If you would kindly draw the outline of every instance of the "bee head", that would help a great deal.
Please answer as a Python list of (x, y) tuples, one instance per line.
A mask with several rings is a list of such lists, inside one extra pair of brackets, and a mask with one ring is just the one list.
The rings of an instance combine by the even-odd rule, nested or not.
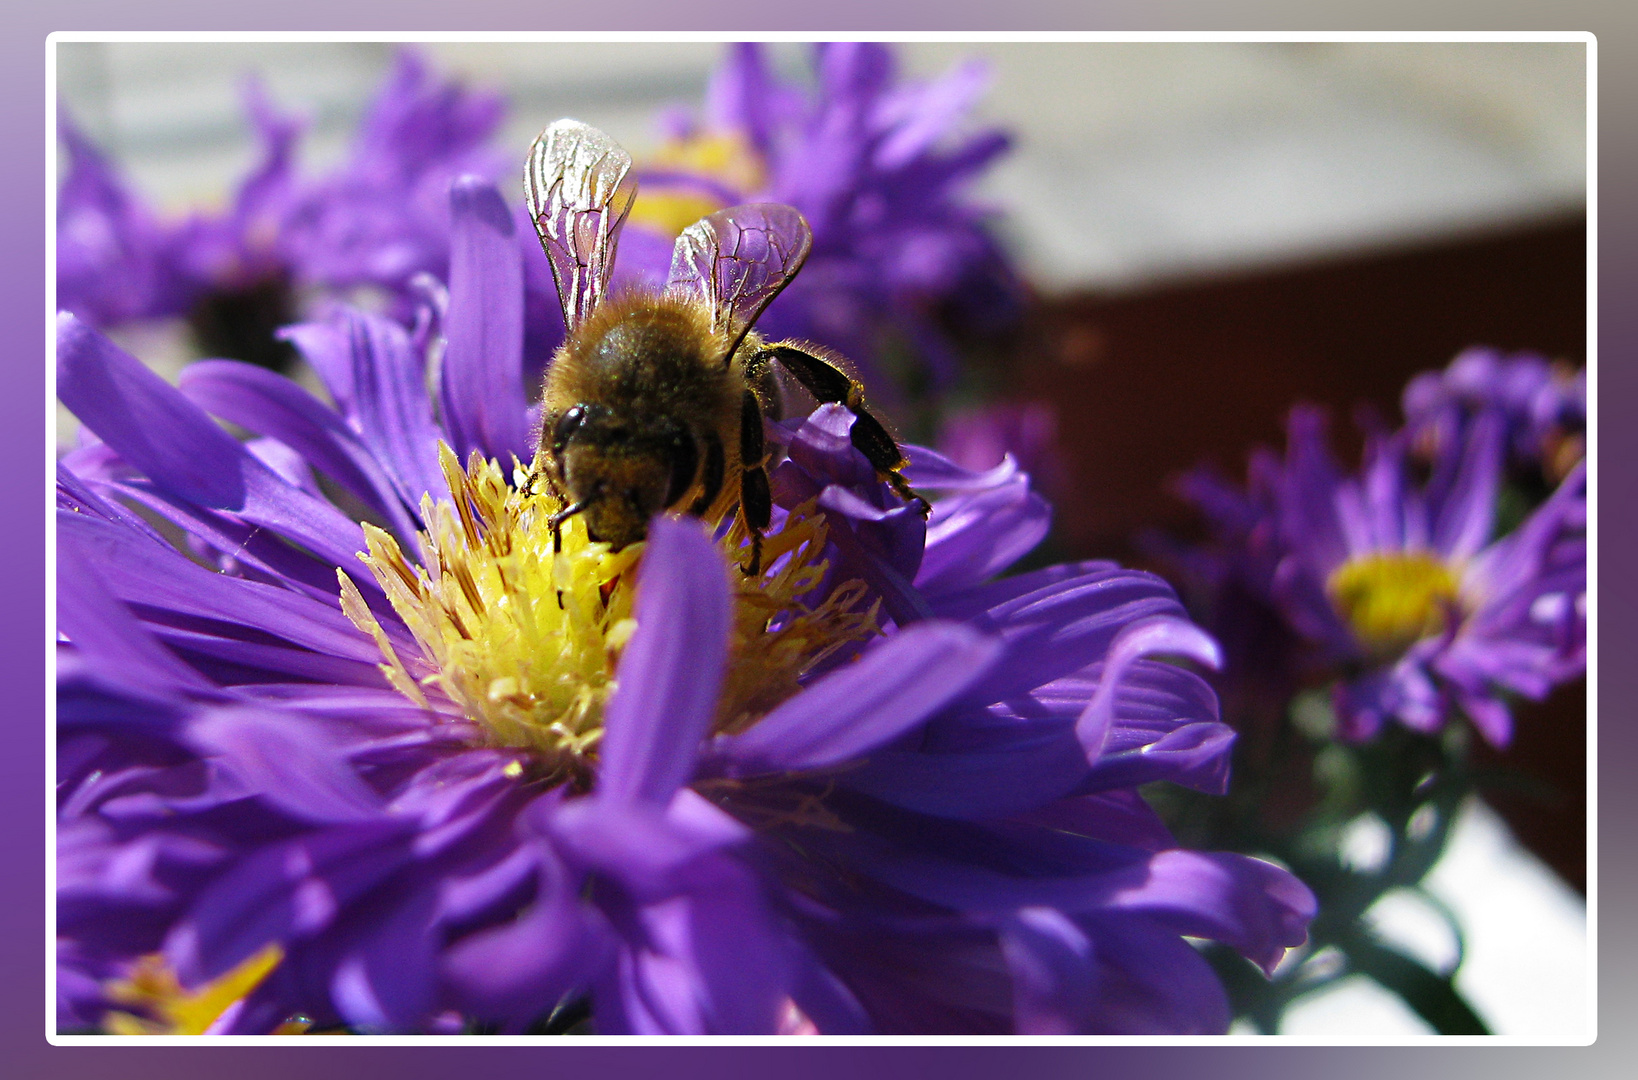
[(551, 454), (571, 506), (563, 513), (583, 513), (591, 539), (610, 543), (617, 550), (645, 538), (647, 523), (655, 514), (680, 502), (694, 485), (700, 456), (691, 433), (673, 424), (651, 425), (614, 415), (600, 406), (578, 405), (565, 411), (552, 428)]

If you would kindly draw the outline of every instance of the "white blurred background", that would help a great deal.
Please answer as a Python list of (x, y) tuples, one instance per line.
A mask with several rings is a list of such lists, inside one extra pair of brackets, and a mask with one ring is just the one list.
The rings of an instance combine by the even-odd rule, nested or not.
[[(987, 58), (994, 78), (973, 125), (1001, 124), (1017, 134), (1016, 150), (986, 178), (981, 195), (1006, 211), (1005, 235), (1027, 276), (1047, 294), (1135, 291), (1180, 279), (1352, 254), (1551, 219), (1586, 205), (1587, 48), (1581, 43), (1205, 43), (918, 43), (899, 48), (906, 72), (929, 77), (974, 54)], [(168, 210), (221, 202), (256, 156), (240, 104), (239, 85), (249, 72), (260, 74), (276, 103), (312, 117), (302, 165), (313, 170), (337, 159), (398, 46), (387, 43), (64, 43), (57, 52), (59, 98), (94, 139), (114, 154), (146, 197)], [(1584, 1042), (1592, 1036), (1585, 907), (1580, 896), (1515, 843), (1495, 814), (1475, 803), (1427, 888), (1456, 911), (1470, 935), (1459, 985), (1498, 1033), (1539, 1041)], [(623, 43), (425, 44), (437, 68), (507, 94), (512, 105), (503, 138), (523, 154), (533, 136), (549, 121), (570, 114), (607, 130), (638, 157), (655, 142), (654, 114), (665, 105), (698, 105), (719, 44)], [(1303, 1003), (1287, 1014), (1286, 1034), (1323, 1041), (1378, 1041), (1429, 1033), (1426, 1026), (1393, 996), (1356, 976)], [(1418, 900), (1391, 896), (1374, 913), (1383, 933), (1435, 967), (1451, 962), (1455, 943)], [(782, 72), (806, 78), (804, 46), (773, 45)], [(1361, 861), (1371, 859), (1372, 826), (1362, 821), (1353, 836)]]

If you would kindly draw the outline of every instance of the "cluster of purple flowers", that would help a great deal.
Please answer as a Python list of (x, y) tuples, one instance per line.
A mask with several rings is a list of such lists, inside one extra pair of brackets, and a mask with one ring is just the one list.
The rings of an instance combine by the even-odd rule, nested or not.
[(1506, 430), (1505, 442), (1512, 462), (1538, 474), (1561, 480), (1584, 455), (1587, 409), (1585, 372), (1531, 353), (1506, 354), (1489, 348), (1470, 348), (1458, 355), (1444, 370), (1417, 375), (1406, 386), (1402, 402), (1408, 430), (1426, 453), (1435, 455), (1454, 444), (1479, 413), (1498, 413)]
[(963, 368), (947, 325), (992, 330), (1018, 317), (1024, 287), (987, 227), (994, 213), (974, 203), (966, 189), (1010, 146), (1007, 134), (993, 129), (959, 137), (960, 127), (988, 80), (985, 67), (973, 60), (930, 82), (902, 79), (892, 50), (878, 43), (838, 42), (814, 46), (812, 91), (774, 74), (764, 46), (737, 44), (711, 79), (703, 115), (673, 112), (666, 123), (667, 143), (639, 173), (643, 187), (623, 241), (627, 279), (663, 282), (675, 234), (706, 212), (746, 202), (769, 201), (795, 206), (809, 221), (816, 240), (802, 274), (768, 309), (761, 322), (769, 336), (819, 342), (851, 360), (882, 398), (909, 386), (923, 396), (950, 388)]
[[(428, 304), (410, 330), (390, 317), (347, 307), (289, 332), (335, 405), (270, 371), (226, 360), (194, 364), (173, 388), (72, 313), (58, 324), (59, 397), (95, 436), (60, 462), (58, 477), (58, 1023), (80, 1029), (132, 1008), (132, 972), (162, 969), (191, 991), (266, 971), (208, 1030), (254, 1034), (294, 1023), (368, 1031), (526, 1030), (587, 1005), (597, 1032), (1213, 1032), (1227, 1027), (1228, 1004), (1212, 970), (1186, 938), (1216, 939), (1268, 970), (1305, 937), (1313, 895), (1284, 869), (1249, 857), (1180, 849), (1136, 789), (1157, 780), (1220, 793), (1232, 739), (1202, 678), (1159, 655), (1215, 663), (1216, 650), (1160, 578), (1100, 562), (996, 577), (1045, 535), (1050, 510), (1011, 461), (980, 473), (911, 447), (910, 482), (937, 496), (929, 521), (893, 493), (849, 441), (850, 413), (834, 404), (777, 429), (772, 542), (803, 514), (822, 513), (826, 537), (782, 614), (751, 619), (752, 634), (772, 633), (863, 589), (880, 632), (809, 658), (791, 692), (759, 699), (723, 545), (691, 520), (654, 522), (638, 570), (634, 614), (598, 639), (617, 660), (588, 772), (543, 772), (534, 748), (501, 739), (448, 691), (413, 617), (357, 570), (367, 531), (426, 554), (435, 516), (490, 552), (468, 495), (440, 503), (455, 448), (472, 470), (528, 449), (523, 283), (511, 216), (495, 188), (471, 179), (453, 187), (447, 308)], [(437, 575), (461, 577), (441, 555), (403, 578), (418, 596)], [(757, 706), (724, 727), (718, 701), (731, 689)], [(773, 557), (767, 576), (783, 575), (795, 553)], [(216, 419), (252, 433), (239, 442)]]
[(303, 122), (276, 109), (256, 82), (246, 86), (246, 106), (261, 148), (259, 164), (241, 181), (225, 209), (166, 220), (142, 199), (61, 109), (58, 124), (67, 155), (67, 174), (58, 196), (57, 306), (103, 329), (139, 319), (190, 317), (207, 352), (249, 319), (269, 339), (274, 326), (295, 316), (300, 296), (371, 290), (382, 294), (400, 317), (414, 313), (412, 284), (420, 273), (448, 276), (449, 183), (464, 173), (496, 177), (511, 162), (488, 145), (504, 114), (502, 99), (436, 79), (421, 55), (406, 49), (368, 110), (346, 159), (327, 175), (301, 177), (296, 162)]
[[(1009, 145), (1005, 134), (992, 130), (946, 146), (986, 80), (981, 66), (970, 63), (931, 83), (899, 79), (891, 50), (873, 42), (816, 46), (812, 96), (773, 75), (762, 45), (735, 45), (712, 79), (703, 116), (669, 115), (665, 148), (639, 173), (644, 190), (623, 239), (619, 286), (663, 284), (677, 231), (710, 211), (750, 201), (793, 204), (812, 224), (817, 241), (803, 274), (763, 316), (771, 336), (814, 341), (849, 358), (888, 404), (903, 385), (937, 392), (955, 382), (962, 367), (948, 325), (994, 330), (1016, 318), (1023, 287), (987, 228), (990, 213), (973, 202), (965, 189)], [(334, 294), (374, 295), (402, 322), (414, 315), (422, 274), (447, 281), (452, 254), (446, 191), (455, 177), (508, 178), (521, 154), (501, 153), (492, 140), (505, 114), (502, 99), (435, 78), (422, 55), (407, 49), (367, 112), (343, 165), (322, 177), (302, 177), (295, 166), (302, 124), (278, 112), (252, 84), (246, 103), (261, 147), (261, 163), (242, 181), (226, 209), (167, 222), (148, 206), (65, 114), (60, 117), (69, 170), (58, 200), (58, 305), (103, 330), (139, 319), (187, 316), (203, 353), (249, 359), (277, 355), (271, 332)], [(520, 204), (514, 208), (525, 271), (525, 380), (532, 386), (565, 333), (550, 270)]]
[[(1280, 636), (1301, 648), (1301, 659), (1254, 661), (1265, 670), (1280, 668), (1296, 679), (1332, 681), (1338, 735), (1353, 742), (1370, 739), (1390, 720), (1417, 731), (1434, 732), (1459, 712), (1493, 745), (1505, 746), (1511, 735), (1510, 696), (1537, 699), (1584, 672), (1586, 634), (1586, 476), (1578, 450), (1585, 419), (1585, 376), (1569, 374), (1532, 355), (1507, 357), (1477, 348), (1460, 355), (1446, 370), (1416, 377), (1405, 391), (1406, 426), (1368, 435), (1362, 468), (1351, 476), (1337, 464), (1328, 446), (1325, 415), (1310, 406), (1292, 410), (1284, 459), (1266, 450), (1253, 454), (1244, 491), (1204, 470), (1185, 479), (1184, 492), (1209, 519), (1213, 541), (1187, 554), (1183, 563), (1218, 602), (1220, 617), (1207, 620), (1220, 635), (1242, 641)], [(1555, 489), (1514, 528), (1500, 529), (1501, 496), (1510, 459), (1561, 477)]]

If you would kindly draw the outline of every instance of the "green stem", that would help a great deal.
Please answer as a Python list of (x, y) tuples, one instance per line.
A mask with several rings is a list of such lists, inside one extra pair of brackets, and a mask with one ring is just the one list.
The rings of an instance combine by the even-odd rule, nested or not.
[(1397, 995), (1440, 1034), (1490, 1034), (1489, 1029), (1454, 986), (1453, 976), (1440, 976), (1417, 961), (1361, 932), (1355, 935), (1343, 946), (1354, 969), (1368, 976)]

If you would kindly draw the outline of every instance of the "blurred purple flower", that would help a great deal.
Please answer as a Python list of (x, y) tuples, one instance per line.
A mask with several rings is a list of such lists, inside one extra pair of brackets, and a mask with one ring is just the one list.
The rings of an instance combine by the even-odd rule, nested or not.
[(1511, 736), (1510, 693), (1536, 699), (1585, 670), (1585, 467), (1577, 464), (1554, 493), (1510, 534), (1493, 536), (1508, 423), (1500, 409), (1480, 410), (1462, 429), (1462, 442), (1443, 446), (1426, 485), (1416, 482), (1407, 453), (1410, 431), (1372, 436), (1360, 475), (1344, 476), (1327, 447), (1325, 418), (1317, 408), (1299, 407), (1291, 415), (1285, 460), (1261, 450), (1251, 460), (1248, 490), (1243, 492), (1204, 471), (1189, 477), (1183, 490), (1208, 518), (1214, 540), (1194, 554), (1193, 569), (1224, 594), (1261, 597), (1318, 656), (1325, 671), (1342, 676), (1334, 695), (1340, 735), (1354, 741), (1369, 739), (1390, 719), (1418, 731), (1437, 731), (1456, 709), (1467, 715), (1490, 744), (1504, 746)]
[(142, 200), (62, 110), (58, 117), (69, 168), (58, 198), (58, 306), (103, 329), (138, 319), (188, 316), (204, 351), (268, 356), (273, 330), (296, 316), (300, 298), (309, 291), (379, 290), (400, 318), (414, 312), (412, 282), (418, 274), (448, 275), (448, 191), (451, 180), (464, 173), (498, 176), (506, 162), (485, 145), (502, 119), (502, 100), (436, 79), (419, 52), (401, 50), (390, 77), (369, 107), (345, 161), (325, 176), (300, 178), (294, 159), (303, 124), (276, 111), (256, 82), (246, 85), (246, 107), (262, 148), (260, 162), (239, 185), (226, 209), (166, 222)]
[[(803, 210), (815, 232), (815, 248), (803, 273), (761, 318), (771, 337), (812, 340), (856, 361), (878, 398), (950, 385), (961, 369), (952, 330), (984, 334), (1008, 325), (1020, 312), (1023, 286), (986, 228), (992, 214), (964, 190), (1007, 147), (1007, 136), (991, 130), (945, 146), (983, 86), (983, 66), (973, 62), (925, 84), (896, 78), (892, 51), (879, 44), (835, 43), (816, 48), (817, 88), (811, 97), (773, 77), (761, 45), (737, 45), (714, 76), (699, 120), (672, 115), (667, 147), (641, 173), (643, 193), (623, 238), (619, 280), (626, 285), (663, 282), (675, 233), (705, 213), (744, 201), (782, 201)], [(513, 168), (489, 143), (505, 111), (501, 100), (436, 78), (418, 52), (406, 49), (371, 105), (342, 165), (322, 176), (302, 178), (294, 165), (302, 124), (278, 112), (254, 83), (245, 97), (263, 154), (224, 210), (166, 221), (140, 197), (62, 112), (62, 137), (70, 158), (58, 215), (58, 306), (105, 330), (133, 320), (185, 315), (206, 355), (231, 355), (279, 366), (273, 331), (312, 307), (316, 296), (361, 294), (403, 322), (414, 316), (419, 274), (447, 281), (449, 257), (447, 186), (463, 173), (496, 179)], [(564, 334), (551, 273), (530, 229), (520, 229), (526, 283), (524, 377), (533, 386)]]
[[(453, 189), (451, 290), (445, 318), (424, 314), (413, 334), (386, 317), (351, 310), (290, 331), (337, 406), (268, 371), (225, 360), (193, 364), (174, 389), (71, 314), (59, 322), (59, 395), (97, 437), (59, 464), (59, 1023), (94, 1025), (110, 1006), (109, 981), (156, 952), (189, 989), (218, 979), (275, 944), (282, 962), (211, 1030), (267, 1032), (293, 1016), (363, 1030), (446, 1030), (464, 1020), (519, 1031), (584, 998), (600, 1032), (1223, 1031), (1229, 1016), (1222, 989), (1186, 936), (1221, 940), (1267, 969), (1304, 938), (1313, 896), (1285, 871), (1250, 857), (1180, 850), (1136, 790), (1155, 779), (1221, 792), (1231, 737), (1204, 682), (1156, 654), (1213, 662), (1215, 650), (1158, 578), (1099, 562), (994, 578), (1045, 533), (1049, 509), (1011, 462), (979, 474), (913, 447), (910, 481), (939, 497), (927, 522), (883, 483), (847, 438), (852, 416), (836, 405), (770, 430), (785, 453), (772, 475), (776, 515), (765, 578), (743, 582), (697, 522), (656, 520), (643, 553), (632, 616), (593, 640), (599, 679), (612, 683), (580, 771), (556, 772), (538, 746), (500, 738), (489, 716), (517, 694), (490, 679), (486, 699), (466, 700), (393, 595), (403, 581), (434, 610), (440, 582), (480, 591), (496, 550), (494, 505), (519, 498), (476, 458), (465, 474), (436, 444), (499, 459), (529, 447), (522, 379), (523, 282), (512, 218), (494, 188), (468, 180)], [(768, 641), (862, 589), (879, 606), (881, 632), (806, 658), (787, 692), (746, 660), (745, 626)], [(389, 543), (438, 557), (336, 590), (336, 570)], [(586, 610), (572, 579), (504, 596), (562, 620)], [(770, 616), (742, 599), (799, 564), (798, 596)], [(823, 553), (778, 549), (812, 506), (824, 514)], [(458, 611), (456, 648), (482, 636), (481, 602)], [(468, 483), (457, 510), (435, 499), (453, 469)], [(722, 702), (775, 695), (725, 726)], [(188, 540), (183, 552), (148, 523), (156, 518)], [(464, 553), (437, 547), (450, 534), (470, 537)], [(428, 392), (428, 357), (440, 355), (441, 378)], [(255, 433), (238, 443), (212, 416)]]
[(712, 78), (702, 116), (673, 113), (668, 122), (669, 143), (640, 172), (642, 187), (623, 243), (625, 274), (663, 282), (673, 237), (705, 213), (743, 202), (772, 201), (795, 206), (814, 229), (814, 249), (801, 275), (769, 308), (759, 324), (769, 337), (810, 340), (853, 360), (878, 397), (948, 388), (962, 367), (954, 341), (943, 327), (952, 321), (967, 331), (994, 331), (1017, 318), (1024, 287), (986, 227), (994, 214), (967, 195), (967, 187), (1010, 145), (1008, 135), (992, 129), (951, 142), (988, 78), (983, 64), (973, 60), (930, 82), (900, 79), (893, 50), (879, 43), (818, 44), (812, 57), (817, 83), (811, 94), (774, 76), (761, 44), (736, 44)]
[(938, 439), (939, 450), (954, 463), (971, 470), (984, 470), (994, 467), (1010, 454), (1021, 470), (1029, 475), (1033, 486), (1049, 495), (1055, 495), (1067, 489), (1069, 469), (1058, 441), (1058, 417), (1055, 408), (1043, 402), (998, 402), (956, 411), (945, 417)]
[(1499, 412), (1505, 427), (1504, 442), (1516, 462), (1544, 471), (1556, 480), (1564, 477), (1585, 452), (1586, 402), (1586, 374), (1532, 353), (1507, 354), (1489, 348), (1470, 348), (1457, 355), (1444, 370), (1421, 373), (1406, 384), (1402, 404), (1411, 438), (1423, 445), (1431, 457), (1462, 441), (1469, 425), (1486, 412)]
[(450, 253), (450, 184), (464, 174), (494, 179), (512, 173), (513, 157), (490, 145), (504, 118), (505, 104), (500, 96), (471, 91), (458, 83), (436, 79), (419, 53), (408, 49), (399, 53), (394, 69), (368, 109), (345, 162), (329, 174), (300, 186), (290, 199), (277, 233), (296, 271), (295, 279), (343, 290), (366, 285), (385, 290), (398, 302), (396, 314), (413, 315), (412, 279), (425, 272), (447, 282)]

